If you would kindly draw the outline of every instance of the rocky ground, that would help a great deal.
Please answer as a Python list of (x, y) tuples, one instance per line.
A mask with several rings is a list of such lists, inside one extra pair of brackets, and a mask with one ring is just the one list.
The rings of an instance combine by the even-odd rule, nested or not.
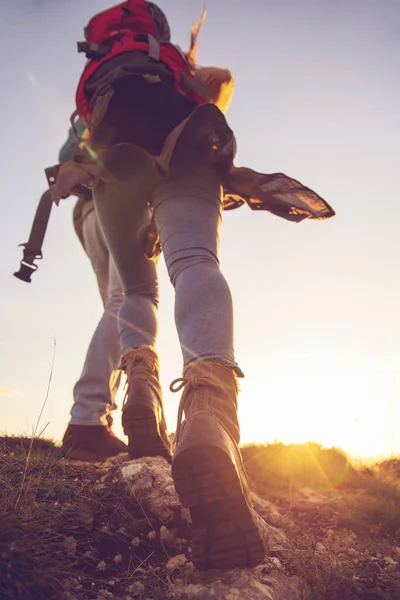
[(400, 494), (395, 464), (360, 470), (354, 469), (342, 455), (332, 454), (314, 445), (293, 448), (280, 445), (244, 448), (244, 458), (254, 489), (253, 499), (268, 546), (264, 564), (252, 570), (243, 569), (202, 574), (194, 569), (190, 559), (190, 516), (180, 505), (175, 492), (167, 463), (160, 458), (131, 461), (124, 455), (100, 464), (81, 463), (58, 459), (56, 449), (51, 442), (22, 440), (18, 438), (4, 438), (0, 443), (0, 599), (5, 600), (135, 600), (177, 599), (187, 600), (400, 600)]

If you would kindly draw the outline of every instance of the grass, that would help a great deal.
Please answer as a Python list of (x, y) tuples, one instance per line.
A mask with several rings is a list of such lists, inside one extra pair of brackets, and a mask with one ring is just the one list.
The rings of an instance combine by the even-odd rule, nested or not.
[[(58, 460), (56, 448), (50, 443), (37, 440), (32, 447), (29, 439), (7, 438), (0, 441), (0, 600), (55, 600), (79, 597), (79, 600), (87, 600), (98, 597), (99, 590), (111, 591), (118, 598), (125, 598), (127, 587), (137, 580), (143, 581), (152, 591), (152, 598), (164, 598), (170, 583), (161, 575), (166, 561), (165, 551), (160, 540), (149, 540), (147, 536), (150, 531), (159, 529), (161, 525), (147, 516), (122, 485), (111, 485), (104, 481), (101, 469), (94, 465), (80, 465)], [(131, 545), (133, 538), (140, 538), (140, 546)]]
[(317, 444), (286, 445), (278, 443), (262, 446), (250, 446), (243, 449), (244, 462), (254, 488), (263, 497), (273, 502), (279, 509), (282, 515), (281, 523), (290, 540), (290, 550), (279, 557), (286, 566), (287, 570), (306, 579), (310, 587), (312, 600), (400, 600), (400, 571), (389, 561), (394, 560), (400, 561), (400, 494), (399, 461), (390, 461), (390, 465), (383, 463), (368, 467), (354, 467), (347, 456), (340, 450), (324, 448)]
[[(10, 437), (0, 439), (0, 600), (96, 600), (103, 597), (126, 599), (133, 583), (143, 584), (146, 598), (160, 600), (174, 594), (174, 577), (197, 581), (186, 574), (168, 575), (165, 566), (170, 550), (165, 548), (158, 535), (160, 523), (150, 517), (118, 481), (118, 464), (106, 471), (98, 465), (82, 464), (59, 460), (53, 442), (44, 440)], [(394, 550), (400, 546), (400, 497), (398, 463), (380, 464), (367, 468), (355, 467), (340, 450), (323, 448), (316, 444), (295, 445), (272, 444), (264, 446), (250, 446), (243, 449), (244, 461), (255, 491), (278, 507), (281, 515), (280, 521), (289, 539), (289, 548), (273, 553), (281, 562), (284, 575), (298, 575), (310, 585), (311, 600), (400, 600), (400, 576), (388, 559), (400, 561)], [(182, 548), (171, 553), (188, 552), (189, 531), (178, 530), (176, 536), (183, 539)], [(154, 540), (147, 537), (151, 531), (157, 532)], [(132, 544), (133, 538), (139, 538), (139, 545)]]

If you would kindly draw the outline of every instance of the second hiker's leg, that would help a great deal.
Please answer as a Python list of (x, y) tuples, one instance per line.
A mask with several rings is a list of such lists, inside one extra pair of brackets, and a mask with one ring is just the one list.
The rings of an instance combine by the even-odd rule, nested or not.
[(122, 422), (124, 431), (128, 437), (128, 445), (131, 458), (160, 455), (170, 460), (171, 450), (164, 416), (158, 372), (158, 359), (155, 348), (157, 332), (157, 319), (158, 287), (156, 262), (145, 257), (146, 230), (151, 220), (151, 212), (146, 201), (148, 192), (146, 177), (143, 176), (134, 181), (109, 184), (100, 181), (94, 191), (95, 206), (111, 253), (121, 280), (124, 296), (118, 319), (121, 354), (121, 365), (127, 376), (127, 390), (122, 410)]
[(114, 435), (109, 425), (109, 418), (112, 405), (109, 382), (111, 373), (117, 366), (120, 356), (117, 321), (117, 316), (122, 300), (122, 292), (120, 283), (99, 225), (95, 210), (91, 210), (83, 220), (82, 229), (85, 249), (93, 268), (104, 305), (104, 311), (90, 342), (81, 375), (74, 387), (74, 402), (71, 411), (71, 419), (63, 438), (62, 452), (69, 457), (88, 460), (99, 460), (127, 451), (126, 445)]
[(85, 243), (85, 248), (92, 264), (104, 304), (104, 311), (90, 342), (86, 356), (81, 376), (74, 387), (74, 403), (71, 413), (71, 424), (78, 425), (101, 425), (106, 426), (112, 403), (109, 384), (111, 373), (117, 367), (120, 357), (117, 317), (123, 298), (121, 286), (115, 267), (111, 259), (102, 234), (95, 211), (94, 210), (86, 216), (83, 225), (83, 231)]
[(175, 317), (184, 359), (183, 378), (176, 380), (177, 389), (184, 388), (179, 410), (175, 452), (172, 465), (174, 483), (183, 505), (190, 508), (192, 520), (192, 555), (195, 566), (201, 569), (255, 566), (263, 561), (264, 548), (250, 500), (248, 486), (239, 448), (239, 427), (237, 417), (237, 377), (241, 372), (234, 359), (233, 342), (233, 308), (229, 287), (219, 268), (218, 247), (222, 207), (220, 185), (217, 175), (199, 156), (191, 161), (186, 157), (185, 161), (169, 180), (159, 187), (153, 199), (155, 214), (168, 271), (176, 292)]

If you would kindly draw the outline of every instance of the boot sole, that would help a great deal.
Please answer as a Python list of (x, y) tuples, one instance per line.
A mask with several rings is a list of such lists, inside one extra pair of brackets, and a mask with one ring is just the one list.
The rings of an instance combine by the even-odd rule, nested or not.
[(128, 408), (122, 416), (122, 424), (125, 435), (128, 437), (128, 451), (131, 459), (136, 459), (146, 457), (160, 456), (165, 458), (171, 464), (172, 458), (171, 451), (166, 447), (160, 434), (158, 422), (153, 410), (146, 406), (135, 405), (130, 412)]
[(263, 562), (265, 553), (264, 544), (254, 519), (254, 514), (246, 499), (240, 477), (231, 456), (218, 447), (203, 445), (185, 449), (173, 459), (172, 474), (176, 490), (183, 506), (190, 509), (192, 524), (192, 559), (196, 568), (200, 570), (238, 568), (255, 567)]

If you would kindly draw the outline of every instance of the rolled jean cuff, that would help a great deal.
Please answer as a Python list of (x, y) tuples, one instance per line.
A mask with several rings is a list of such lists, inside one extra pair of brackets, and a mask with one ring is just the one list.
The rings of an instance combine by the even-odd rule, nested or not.
[(245, 376), (243, 372), (237, 364), (236, 362), (231, 360), (227, 358), (216, 355), (205, 355), (203, 356), (199, 356), (192, 359), (187, 362), (184, 366), (184, 368), (199, 362), (207, 361), (216, 363), (227, 367), (233, 370), (238, 378), (244, 378)]
[(108, 424), (107, 418), (107, 414), (104, 415), (100, 417), (95, 417), (88, 419), (81, 419), (78, 417), (71, 417), (69, 424), (71, 425), (94, 426), (107, 426)]

